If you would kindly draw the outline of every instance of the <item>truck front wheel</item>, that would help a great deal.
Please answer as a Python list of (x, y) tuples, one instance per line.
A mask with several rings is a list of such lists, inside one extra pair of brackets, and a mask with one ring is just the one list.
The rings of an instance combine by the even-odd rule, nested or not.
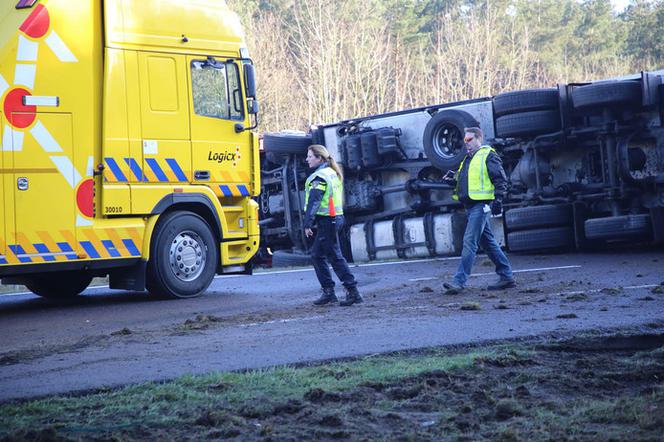
[(25, 282), (26, 287), (31, 291), (37, 295), (48, 299), (57, 300), (67, 300), (75, 297), (87, 288), (93, 277), (82, 271), (67, 271), (65, 272), (56, 272), (33, 275), (28, 278)]
[(151, 249), (151, 254), (147, 270), (147, 284), (149, 292), (153, 295), (165, 298), (191, 298), (201, 295), (208, 287), (213, 279), (218, 261), (218, 249), (215, 243), (215, 239), (207, 222), (199, 216), (190, 212), (176, 211), (164, 215), (155, 228)]

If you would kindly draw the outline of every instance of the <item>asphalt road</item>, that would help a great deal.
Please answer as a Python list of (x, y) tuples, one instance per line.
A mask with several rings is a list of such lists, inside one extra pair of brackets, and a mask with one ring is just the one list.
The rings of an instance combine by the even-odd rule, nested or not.
[(664, 280), (664, 250), (534, 256), (510, 256), (519, 284), (517, 288), (501, 292), (488, 292), (483, 288), (494, 280), (493, 267), (485, 258), (478, 258), (470, 283), (472, 287), (461, 295), (443, 296), (441, 284), (454, 273), (459, 258), (382, 263), (353, 267), (366, 303), (348, 308), (335, 306), (315, 307), (310, 303), (318, 295), (315, 275), (311, 269), (272, 271), (249, 276), (216, 278), (205, 296), (193, 300), (153, 301), (146, 294), (115, 291), (104, 287), (88, 289), (74, 305), (60, 306), (29, 294), (0, 295), (0, 401), (117, 386), (146, 381), (167, 379), (183, 375), (307, 362), (408, 349), (609, 328), (641, 326), (664, 327), (664, 294), (650, 292)]

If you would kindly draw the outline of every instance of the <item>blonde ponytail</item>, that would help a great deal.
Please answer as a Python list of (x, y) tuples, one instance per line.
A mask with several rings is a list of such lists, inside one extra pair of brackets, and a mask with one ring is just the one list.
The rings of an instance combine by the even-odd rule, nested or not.
[(339, 178), (339, 179), (343, 181), (343, 174), (339, 166), (333, 157), (329, 153), (325, 146), (319, 145), (311, 145), (308, 149), (317, 157), (327, 162), (329, 166), (333, 169)]

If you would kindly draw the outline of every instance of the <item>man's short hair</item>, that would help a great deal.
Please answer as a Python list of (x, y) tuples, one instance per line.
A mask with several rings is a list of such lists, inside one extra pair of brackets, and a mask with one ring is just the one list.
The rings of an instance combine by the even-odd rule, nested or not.
[(471, 133), (477, 138), (481, 140), (483, 140), (484, 139), (483, 132), (479, 127), (468, 127), (464, 128), (465, 133)]

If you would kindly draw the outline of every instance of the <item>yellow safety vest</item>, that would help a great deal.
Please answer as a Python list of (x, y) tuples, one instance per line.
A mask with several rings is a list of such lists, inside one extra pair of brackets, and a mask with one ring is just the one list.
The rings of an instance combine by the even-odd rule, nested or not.
[[(489, 176), (486, 164), (486, 160), (489, 154), (496, 151), (488, 145), (483, 145), (473, 156), (468, 167), (468, 195), (471, 200), (495, 200), (494, 192), (495, 188)], [(461, 177), (461, 172), (466, 161), (467, 157), (461, 162), (456, 176)], [(458, 180), (453, 196), (453, 200), (458, 200), (458, 188), (459, 184)]]
[(308, 205), (310, 192), (313, 187), (313, 182), (315, 178), (322, 178), (326, 183), (326, 188), (319, 208), (315, 215), (328, 216), (335, 216), (343, 214), (343, 185), (341, 180), (333, 169), (328, 166), (318, 170), (309, 176), (305, 183), (305, 209)]

